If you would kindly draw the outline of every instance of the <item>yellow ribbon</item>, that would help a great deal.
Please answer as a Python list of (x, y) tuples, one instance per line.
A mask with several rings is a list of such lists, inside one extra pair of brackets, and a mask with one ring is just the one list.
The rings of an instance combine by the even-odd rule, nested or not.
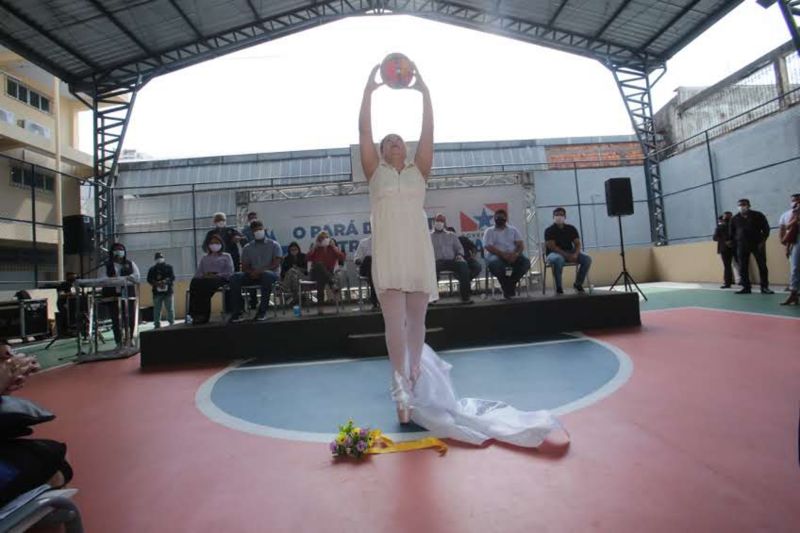
[(369, 434), (373, 441), (372, 446), (366, 450), (366, 454), (379, 454), (410, 451), (429, 448), (435, 448), (441, 456), (447, 452), (448, 447), (444, 442), (437, 438), (433, 437), (429, 437), (415, 440), (396, 443), (386, 436), (379, 430), (374, 430)]

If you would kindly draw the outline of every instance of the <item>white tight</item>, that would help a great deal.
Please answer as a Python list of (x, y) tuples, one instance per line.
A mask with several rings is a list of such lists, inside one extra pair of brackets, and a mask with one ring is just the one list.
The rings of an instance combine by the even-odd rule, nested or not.
[(387, 290), (378, 294), (385, 325), (385, 335), (390, 361), (394, 370), (403, 376), (415, 381), (419, 374), (422, 353), (425, 337), (425, 319), (429, 295), (423, 292), (405, 292), (398, 290)]

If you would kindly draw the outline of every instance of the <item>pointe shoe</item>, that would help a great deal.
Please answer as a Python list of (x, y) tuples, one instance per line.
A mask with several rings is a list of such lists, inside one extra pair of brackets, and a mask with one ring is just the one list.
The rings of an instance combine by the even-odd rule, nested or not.
[(410, 395), (411, 385), (408, 379), (401, 375), (399, 372), (395, 371), (393, 377), (392, 385), (390, 389), (392, 398), (396, 402), (398, 421), (402, 424), (406, 424), (410, 422)]
[(791, 291), (790, 295), (789, 295), (785, 301), (780, 304), (781, 305), (800, 305), (800, 294), (796, 291)]

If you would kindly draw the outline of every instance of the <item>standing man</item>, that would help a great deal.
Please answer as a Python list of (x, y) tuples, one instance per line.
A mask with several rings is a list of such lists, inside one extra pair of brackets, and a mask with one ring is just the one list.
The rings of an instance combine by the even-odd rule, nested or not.
[(215, 235), (219, 236), (222, 240), (224, 247), (222, 251), (229, 253), (233, 262), (235, 272), (240, 270), (240, 254), (238, 244), (244, 237), (236, 228), (226, 226), (226, 213), (218, 212), (213, 215), (212, 223), (215, 227), (208, 231), (202, 246), (203, 251), (208, 252), (208, 247), (209, 239)]
[(738, 200), (739, 213), (732, 217), (730, 225), (730, 239), (736, 243), (742, 287), (736, 294), (751, 294), (751, 283), (749, 273), (749, 263), (750, 255), (754, 255), (759, 271), (759, 275), (762, 294), (775, 294), (769, 287), (768, 272), (766, 261), (766, 243), (770, 230), (769, 224), (763, 213), (750, 209), (750, 202), (747, 198)]
[(160, 328), (161, 311), (162, 306), (166, 308), (167, 320), (170, 326), (174, 325), (174, 309), (173, 288), (175, 277), (173, 267), (166, 263), (163, 252), (155, 252), (155, 264), (148, 270), (147, 281), (151, 285), (153, 293), (153, 305), (154, 309), (153, 314), (154, 328)]
[(791, 195), (791, 209), (784, 213), (781, 217), (779, 222), (781, 242), (786, 246), (788, 256), (790, 260), (790, 279), (789, 290), (791, 291), (789, 297), (780, 305), (796, 305), (800, 304), (800, 238), (798, 237), (800, 222), (800, 193)]
[[(484, 249), (489, 252), (487, 266), (489, 270), (499, 281), (506, 299), (512, 299), (516, 292), (516, 284), (527, 272), (530, 268), (530, 260), (523, 255), (524, 245), (521, 233), (513, 226), (507, 223), (508, 215), (506, 209), (498, 209), (494, 215), (495, 225), (486, 229), (483, 239)], [(513, 268), (510, 276), (506, 274), (506, 268)]]
[(591, 266), (592, 261), (591, 257), (581, 251), (581, 243), (578, 231), (574, 226), (565, 223), (566, 219), (566, 211), (562, 206), (553, 210), (554, 224), (546, 229), (544, 235), (548, 254), (546, 260), (552, 267), (557, 294), (563, 294), (562, 279), (563, 266), (568, 263), (577, 263), (579, 266), (573, 287), (579, 293), (584, 293), (583, 284)]
[(442, 270), (455, 272), (459, 285), (459, 290), (462, 303), (471, 304), (470, 277), (469, 267), (464, 257), (464, 250), (456, 234), (445, 230), (446, 218), (442, 213), (438, 213), (434, 220), (434, 229), (431, 233), (431, 239), (433, 247), (437, 277)]
[(359, 276), (367, 278), (369, 287), (370, 301), (373, 310), (377, 310), (379, 307), (377, 296), (374, 286), (372, 276), (372, 239), (371, 235), (360, 241), (354, 256), (354, 261), (359, 269)]
[(266, 320), (270, 296), (273, 284), (278, 280), (278, 271), (282, 258), (282, 250), (280, 244), (273, 240), (266, 237), (263, 222), (256, 220), (250, 223), (254, 236), (254, 241), (246, 245), (242, 253), (242, 272), (235, 273), (230, 279), (229, 284), (231, 295), (231, 305), (232, 309), (231, 322), (238, 322), (242, 320), (241, 316), (243, 304), (242, 289), (243, 284), (259, 284), (261, 289), (261, 301), (257, 310), (256, 321)]
[(718, 218), (718, 223), (713, 236), (713, 241), (717, 243), (717, 252), (720, 256), (723, 264), (724, 274), (724, 283), (720, 288), (726, 289), (731, 287), (734, 281), (732, 263), (734, 258), (735, 252), (733, 243), (730, 239), (730, 222), (733, 215), (731, 211), (727, 211)]

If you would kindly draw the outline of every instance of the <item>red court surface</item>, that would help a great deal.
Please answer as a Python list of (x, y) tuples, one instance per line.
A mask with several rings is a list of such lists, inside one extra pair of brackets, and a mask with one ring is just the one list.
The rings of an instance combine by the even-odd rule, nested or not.
[(238, 432), (210, 421), (193, 405), (196, 389), (222, 367), (140, 372), (137, 358), (56, 369), (33, 378), (21, 394), (55, 410), (59, 417), (35, 434), (68, 442), (86, 528), (90, 532), (263, 532), (267, 531), (482, 532), (579, 531), (639, 532), (712, 531), (800, 531), (800, 468), (798, 464), (798, 419), (800, 404), (800, 319), (689, 308), (645, 312), (641, 329), (590, 334), (625, 351), (634, 363), (632, 378), (611, 396), (562, 418), (574, 441), (566, 454), (559, 456), (495, 445), (481, 449), (453, 444), (444, 458), (429, 450), (370, 457), (361, 464), (332, 462), (324, 444), (287, 441)]

